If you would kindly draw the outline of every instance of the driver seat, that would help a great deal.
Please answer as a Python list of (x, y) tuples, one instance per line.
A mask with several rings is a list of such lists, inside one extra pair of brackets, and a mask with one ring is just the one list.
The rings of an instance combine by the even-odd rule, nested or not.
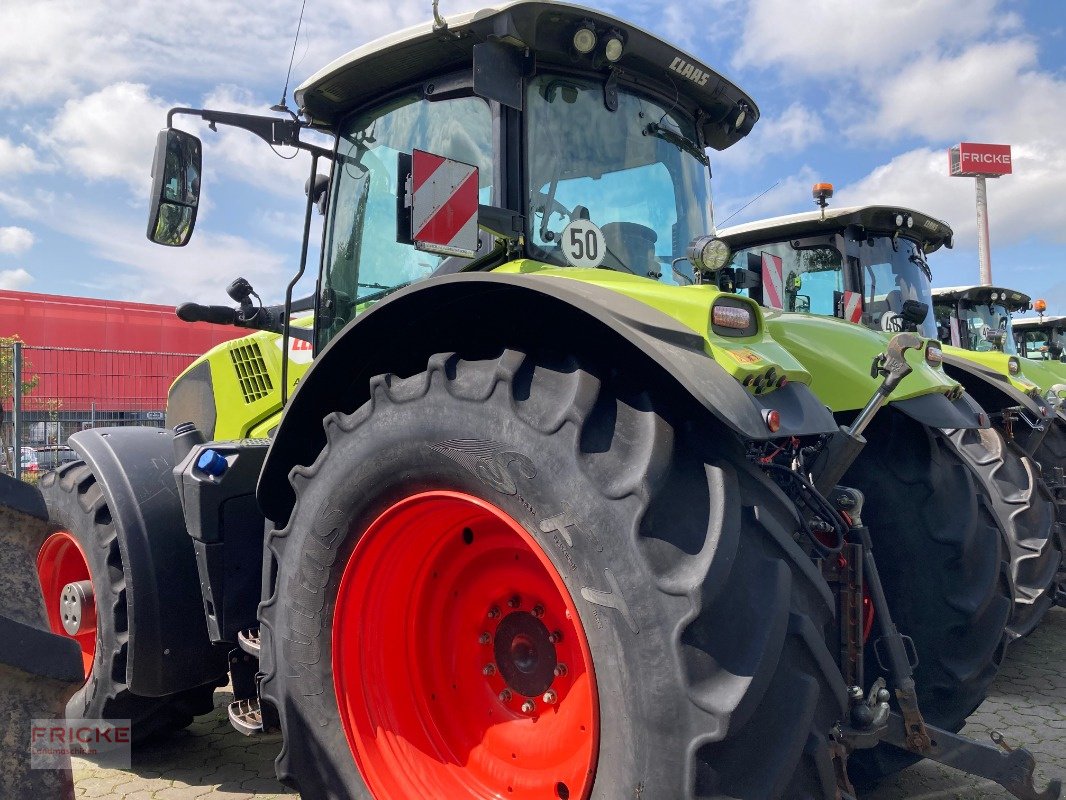
[(658, 272), (655, 245), (657, 241), (657, 233), (649, 227), (634, 222), (612, 222), (604, 224), (601, 228), (607, 248), (604, 264), (624, 271), (628, 269), (637, 274), (643, 276)]

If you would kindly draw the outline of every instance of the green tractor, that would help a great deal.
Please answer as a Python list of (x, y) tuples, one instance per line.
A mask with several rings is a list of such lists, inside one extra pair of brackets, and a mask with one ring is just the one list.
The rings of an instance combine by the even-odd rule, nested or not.
[[(751, 295), (774, 308), (842, 319), (880, 332), (886, 338), (897, 331), (910, 330), (932, 338), (938, 337), (928, 256), (953, 241), (948, 224), (913, 210), (879, 205), (822, 210), (740, 225), (718, 231), (718, 237), (732, 249), (730, 281), (752, 283)], [(950, 453), (949, 461), (966, 464), (973, 476), (979, 505), (990, 511), (1008, 546), (1015, 606), (1007, 635), (1016, 638), (1030, 633), (1057, 598), (1057, 574), (1063, 557), (1050, 486), (1042, 477), (1037, 464), (1058, 463), (1048, 452), (1046, 442), (1062, 426), (1034, 383), (1022, 375), (1019, 359), (1000, 353), (974, 353), (946, 338), (942, 349), (943, 369), (986, 409), (995, 429), (987, 430), (963, 429), (948, 422), (926, 432)], [(854, 414), (855, 400), (841, 397), (830, 371), (813, 385), (836, 413)], [(888, 426), (878, 432), (886, 438), (872, 451), (880, 455), (910, 440)], [(818, 344), (790, 334), (792, 352), (802, 358), (802, 350), (813, 352)], [(780, 325), (802, 331), (806, 314), (780, 314)], [(829, 184), (815, 186), (815, 197), (824, 205)]]
[[(887, 752), (940, 761), (996, 781), (1025, 800), (1059, 798), (1060, 785), (1034, 789), (1032, 754), (969, 740), (931, 722), (976, 678), (957, 673), (894, 619), (945, 613), (958, 600), (956, 645), (980, 649), (980, 681), (992, 670), (1013, 601), (997, 544), (968, 549), (990, 522), (977, 508), (931, 552), (904, 552), (879, 537), (897, 509), (870, 510), (887, 496), (938, 504), (955, 494), (905, 496), (887, 469), (865, 495), (848, 482), (887, 400), (915, 424), (981, 430), (983, 413), (941, 369), (938, 345), (906, 331), (891, 338), (813, 317), (807, 330), (831, 352), (841, 341), (840, 391), (865, 400), (844, 426), (811, 388), (815, 369), (782, 344), (787, 335), (755, 301), (716, 287), (706, 148), (723, 149), (745, 137), (760, 116), (754, 100), (707, 65), (625, 21), (576, 5), (523, 0), (403, 31), (341, 57), (296, 89), (299, 115), (264, 117), (203, 109), (173, 109), (157, 143), (148, 237), (162, 244), (185, 245), (196, 223), (202, 143), (171, 124), (179, 114), (240, 128), (311, 154), (302, 261), (281, 305), (264, 305), (244, 280), (228, 289), (238, 308), (184, 304), (178, 316), (260, 330), (210, 351), (174, 382), (165, 429), (95, 429), (70, 438), (82, 459), (41, 482), (54, 525), (63, 533), (46, 586), (68, 615), (56, 624), (80, 642), (89, 662), (85, 696), (73, 710), (134, 718), (134, 727), (159, 732), (184, 723), (228, 677), (235, 692), (229, 718), (241, 732), (282, 731), (276, 774), (308, 798), (595, 798), (854, 798), (849, 768)], [(316, 206), (327, 214), (315, 295), (294, 301)], [(888, 573), (967, 589), (966, 597), (886, 595)], [(936, 480), (969, 482), (969, 474), (943, 462)], [(305, 128), (334, 137), (332, 149), (301, 141)], [(920, 666), (929, 657), (943, 674), (925, 687)]]
[(1038, 314), (1038, 318), (1028, 317), (1012, 319), (1015, 342), (1019, 352), (1025, 358), (1043, 363), (1054, 370), (1061, 378), (1066, 379), (1066, 370), (1058, 366), (1066, 361), (1066, 317), (1045, 315), (1047, 306), (1046, 301), (1039, 299), (1033, 303), (1033, 308)]

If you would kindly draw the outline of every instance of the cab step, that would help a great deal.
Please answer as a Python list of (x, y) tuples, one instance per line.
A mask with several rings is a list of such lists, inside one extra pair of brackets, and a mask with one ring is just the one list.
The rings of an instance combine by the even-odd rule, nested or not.
[(259, 698), (250, 698), (231, 702), (228, 707), (228, 715), (231, 725), (240, 733), (246, 736), (258, 736), (264, 733), (263, 717), (261, 711)]

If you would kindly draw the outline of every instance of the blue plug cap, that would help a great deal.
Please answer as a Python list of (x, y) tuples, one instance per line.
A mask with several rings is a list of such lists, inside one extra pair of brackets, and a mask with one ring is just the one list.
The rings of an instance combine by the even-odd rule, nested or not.
[(196, 462), (196, 467), (203, 472), (214, 477), (220, 477), (228, 470), (228, 463), (223, 455), (212, 449), (208, 449), (201, 453)]

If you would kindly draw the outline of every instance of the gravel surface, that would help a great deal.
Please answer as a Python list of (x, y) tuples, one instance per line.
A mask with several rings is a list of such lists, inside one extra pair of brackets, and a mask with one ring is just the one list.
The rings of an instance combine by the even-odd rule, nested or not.
[[(215, 693), (216, 710), (164, 742), (144, 746), (135, 751), (130, 772), (103, 769), (81, 759), (73, 760), (77, 798), (120, 798), (124, 800), (233, 800), (296, 797), (274, 779), (273, 760), (281, 743), (279, 737), (245, 738), (231, 728), (224, 712), (231, 695), (222, 689)], [(1053, 609), (1036, 632), (1013, 646), (988, 699), (971, 718), (963, 732), (975, 738), (987, 739), (990, 730), (999, 730), (1011, 745), (1028, 747), (1037, 757), (1038, 789), (1053, 777), (1066, 781), (1066, 609)], [(879, 789), (862, 794), (864, 800), (998, 800), (1012, 797), (998, 786), (925, 761), (886, 781)]]

